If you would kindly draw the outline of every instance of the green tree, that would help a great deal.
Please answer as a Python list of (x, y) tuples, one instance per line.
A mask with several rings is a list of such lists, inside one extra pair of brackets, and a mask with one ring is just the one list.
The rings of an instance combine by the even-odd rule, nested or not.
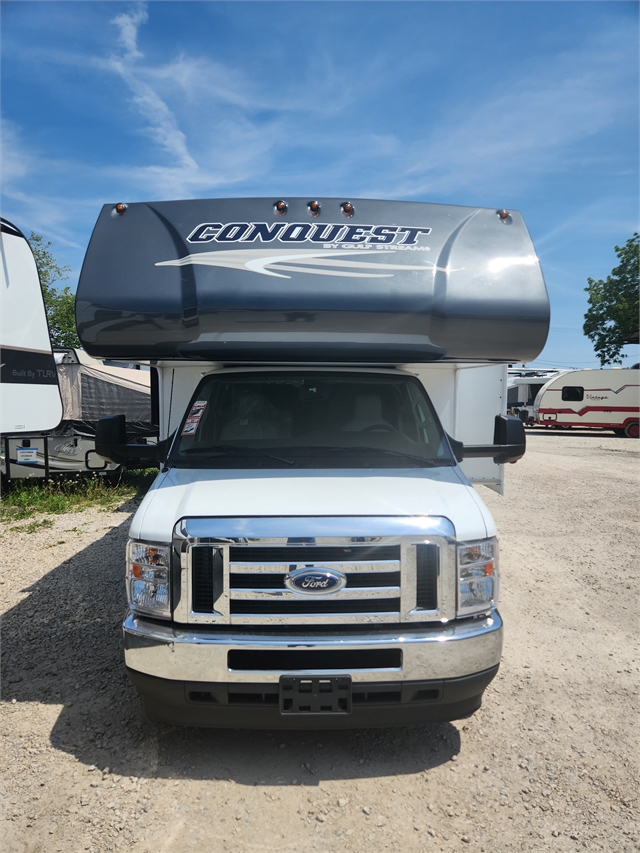
[(69, 286), (61, 287), (54, 286), (56, 282), (66, 280), (71, 267), (66, 266), (60, 267), (57, 263), (50, 250), (51, 242), (47, 241), (40, 235), (31, 232), (29, 243), (35, 258), (40, 278), (49, 326), (52, 345), (56, 347), (80, 347), (80, 343), (77, 335), (75, 321), (75, 297)]
[(592, 342), (601, 365), (623, 363), (620, 353), (624, 345), (630, 342), (631, 336), (638, 333), (639, 323), (639, 253), (640, 235), (636, 232), (623, 247), (614, 247), (620, 263), (604, 281), (588, 278), (588, 287), (584, 289), (588, 294), (588, 309), (585, 315), (583, 332)]

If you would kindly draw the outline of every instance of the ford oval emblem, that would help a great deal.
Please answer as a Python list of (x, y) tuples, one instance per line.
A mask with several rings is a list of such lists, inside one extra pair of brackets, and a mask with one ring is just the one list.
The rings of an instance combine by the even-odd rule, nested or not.
[(306, 567), (290, 572), (284, 579), (285, 584), (292, 592), (314, 595), (319, 595), (337, 592), (345, 586), (347, 579), (345, 575), (337, 571), (326, 568), (310, 568)]

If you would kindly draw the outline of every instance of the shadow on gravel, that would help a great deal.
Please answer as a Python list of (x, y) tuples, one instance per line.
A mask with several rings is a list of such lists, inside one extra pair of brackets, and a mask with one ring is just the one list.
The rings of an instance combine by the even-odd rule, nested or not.
[[(3, 621), (2, 680), (4, 701), (58, 704), (63, 706), (49, 738), (53, 748), (72, 754), (84, 764), (125, 776), (177, 779), (228, 779), (244, 785), (316, 784), (327, 779), (352, 779), (417, 773), (445, 763), (460, 751), (459, 731), (449, 723), (422, 727), (321, 732), (288, 732), (185, 729), (149, 722), (144, 716), (136, 693), (124, 670), (120, 625), (126, 608), (123, 578), (125, 547), (129, 522), (128, 518), (97, 541), (63, 563), (25, 591), (30, 595), (6, 614)], [(135, 507), (125, 504), (119, 510), (128, 513)]]

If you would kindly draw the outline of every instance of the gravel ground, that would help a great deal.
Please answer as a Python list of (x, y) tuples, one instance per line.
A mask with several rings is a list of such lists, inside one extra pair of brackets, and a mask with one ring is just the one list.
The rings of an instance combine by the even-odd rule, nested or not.
[(638, 442), (601, 434), (529, 432), (529, 452), (517, 466), (508, 466), (506, 499), (481, 488), (501, 533), (502, 579), (501, 611), (507, 627), (501, 672), (486, 693), (483, 708), (469, 720), (421, 728), (312, 733), (252, 732), (181, 729), (146, 722), (123, 669), (119, 626), (125, 606), (122, 579), (124, 546), (132, 505), (111, 513), (92, 510), (55, 517), (54, 526), (31, 533), (3, 529), (3, 701), (1, 709), (3, 836), (5, 853), (107, 853), (130, 850), (142, 853), (289, 851), (368, 853), (380, 851), (609, 851), (624, 853), (640, 850), (638, 816), (638, 565), (632, 559), (637, 533)]

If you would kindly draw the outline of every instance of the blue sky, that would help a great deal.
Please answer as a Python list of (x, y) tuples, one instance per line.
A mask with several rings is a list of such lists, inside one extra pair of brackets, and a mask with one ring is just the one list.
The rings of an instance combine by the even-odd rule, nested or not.
[[(582, 334), (586, 277), (604, 278), (617, 263), (613, 245), (622, 245), (638, 227), (638, 7), (636, 2), (446, 2), (206, 2), (17, 2), (2, 3), (2, 122), (3, 144), (2, 214), (27, 233), (33, 230), (51, 240), (57, 261), (73, 268), (68, 284), (75, 288), (85, 249), (101, 205), (108, 202), (227, 196), (329, 196), (390, 198), (517, 209), (523, 213), (536, 245), (550, 292), (553, 322), (549, 341), (536, 365), (598, 367), (592, 346)], [(640, 360), (637, 347), (626, 347), (626, 365)]]

